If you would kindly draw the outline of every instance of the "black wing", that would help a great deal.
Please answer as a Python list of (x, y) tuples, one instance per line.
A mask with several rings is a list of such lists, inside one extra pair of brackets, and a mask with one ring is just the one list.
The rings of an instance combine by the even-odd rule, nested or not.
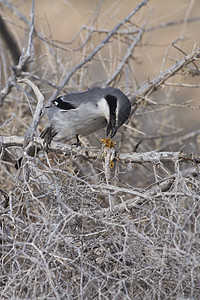
[(64, 110), (68, 110), (75, 109), (76, 107), (75, 105), (69, 102), (65, 101), (62, 100), (62, 96), (52, 101), (53, 104), (59, 108)]

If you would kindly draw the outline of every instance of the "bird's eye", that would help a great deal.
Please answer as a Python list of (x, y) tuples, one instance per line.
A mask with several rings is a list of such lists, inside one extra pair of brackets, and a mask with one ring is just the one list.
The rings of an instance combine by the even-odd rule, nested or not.
[(55, 103), (53, 104), (57, 106), (58, 104), (58, 102), (57, 101), (52, 102)]

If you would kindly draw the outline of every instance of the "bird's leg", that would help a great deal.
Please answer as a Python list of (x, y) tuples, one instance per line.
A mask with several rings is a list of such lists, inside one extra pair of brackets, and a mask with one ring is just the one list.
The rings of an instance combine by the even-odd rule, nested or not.
[(79, 135), (77, 133), (76, 136), (77, 142), (72, 144), (73, 145), (77, 146), (75, 147), (81, 146), (81, 141), (80, 143)]

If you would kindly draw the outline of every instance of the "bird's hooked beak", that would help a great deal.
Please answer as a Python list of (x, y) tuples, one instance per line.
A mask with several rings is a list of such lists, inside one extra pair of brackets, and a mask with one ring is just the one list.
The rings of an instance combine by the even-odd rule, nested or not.
[(116, 126), (116, 116), (115, 114), (111, 114), (110, 116), (110, 120), (107, 127), (107, 137), (110, 133), (110, 138), (113, 138), (114, 137), (116, 133), (118, 128)]

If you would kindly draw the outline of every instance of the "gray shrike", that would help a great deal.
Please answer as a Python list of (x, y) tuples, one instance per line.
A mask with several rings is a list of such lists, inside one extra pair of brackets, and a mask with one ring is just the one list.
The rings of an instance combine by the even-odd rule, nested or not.
[(41, 135), (42, 138), (46, 138), (49, 142), (53, 139), (55, 141), (65, 142), (76, 136), (79, 143), (78, 135), (86, 136), (98, 130), (107, 126), (107, 133), (111, 138), (114, 137), (118, 129), (129, 117), (131, 108), (131, 103), (125, 94), (118, 89), (111, 87), (104, 88), (96, 87), (85, 92), (73, 93), (62, 96), (52, 101), (52, 105), (47, 108), (47, 114), (49, 118), (49, 126), (45, 129)]
[[(85, 92), (73, 93), (62, 96), (52, 101), (52, 105), (47, 108), (47, 114), (49, 118), (49, 126), (39, 135), (46, 140), (47, 146), (51, 141), (52, 139), (56, 141), (65, 142), (74, 137), (77, 137), (77, 144), (80, 144), (78, 137), (80, 135), (85, 136), (107, 126), (107, 134), (110, 138), (114, 137), (119, 127), (123, 125), (130, 115), (131, 103), (125, 94), (118, 89), (112, 87), (104, 88), (95, 87)], [(33, 156), (37, 152), (33, 146), (29, 151), (29, 155)], [(15, 166), (18, 170), (21, 165), (22, 156), (17, 162)]]

